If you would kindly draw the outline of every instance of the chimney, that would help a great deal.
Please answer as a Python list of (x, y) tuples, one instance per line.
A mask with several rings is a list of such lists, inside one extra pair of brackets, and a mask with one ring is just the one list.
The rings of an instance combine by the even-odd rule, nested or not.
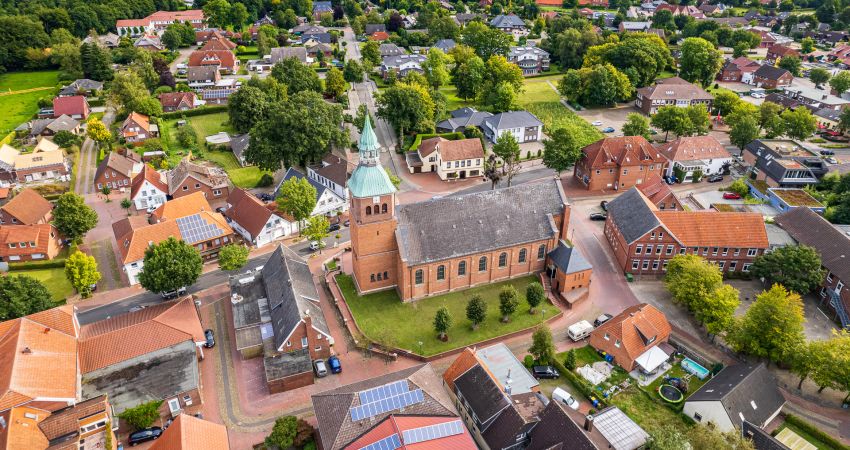
[(590, 432), (594, 431), (593, 430), (593, 425), (594, 417), (591, 415), (587, 415), (585, 420), (584, 427), (585, 431)]
[(24, 347), (24, 349), (20, 352), (23, 354), (32, 354), (32, 350), (28, 347)]

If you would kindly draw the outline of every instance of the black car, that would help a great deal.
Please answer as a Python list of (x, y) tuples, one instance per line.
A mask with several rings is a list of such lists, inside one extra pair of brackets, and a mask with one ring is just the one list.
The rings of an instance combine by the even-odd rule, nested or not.
[(613, 316), (609, 314), (605, 313), (607, 314), (603, 314), (596, 319), (595, 319), (594, 323), (594, 327), (598, 327), (609, 321), (609, 320), (613, 318)]
[(160, 294), (162, 298), (166, 300), (170, 300), (178, 297), (186, 295), (187, 291), (185, 286), (172, 291), (167, 291)]
[(349, 227), (350, 225), (350, 220), (345, 220), (344, 222), (344, 226)]
[(593, 221), (603, 221), (607, 220), (607, 214), (603, 213), (593, 213), (588, 217)]
[(328, 232), (338, 231), (341, 228), (339, 223), (333, 223), (332, 225), (331, 223), (328, 229)]
[(534, 377), (540, 379), (540, 378), (549, 379), (556, 379), (560, 377), (559, 373), (556, 369), (551, 366), (534, 366), (532, 372)]
[(723, 181), (724, 178), (723, 175), (719, 174), (715, 174), (708, 177), (707, 180), (710, 183), (718, 182)]
[(604, 200), (600, 202), (600, 206), (603, 211), (607, 211), (608, 203), (609, 202)]
[(163, 430), (159, 427), (152, 427), (141, 430), (135, 432), (129, 435), (128, 442), (130, 446), (134, 446), (140, 443), (158, 439), (162, 434)]
[(204, 347), (208, 348), (212, 348), (216, 345), (215, 344), (214, 334), (212, 329), (208, 329), (204, 331), (206, 341)]

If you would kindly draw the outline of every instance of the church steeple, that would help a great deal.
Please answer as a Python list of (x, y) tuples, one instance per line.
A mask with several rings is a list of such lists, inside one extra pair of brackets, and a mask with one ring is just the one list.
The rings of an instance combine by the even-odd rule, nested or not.
[(359, 151), (359, 164), (352, 173), (347, 185), (353, 197), (364, 198), (391, 194), (397, 192), (387, 173), (381, 164), (379, 154), (380, 144), (372, 127), (370, 119), (367, 114), (358, 147)]
[(364, 164), (373, 165), (380, 164), (379, 155), (380, 145), (372, 127), (368, 113), (365, 119), (363, 130), (361, 134), (358, 148), (359, 150), (360, 164)]

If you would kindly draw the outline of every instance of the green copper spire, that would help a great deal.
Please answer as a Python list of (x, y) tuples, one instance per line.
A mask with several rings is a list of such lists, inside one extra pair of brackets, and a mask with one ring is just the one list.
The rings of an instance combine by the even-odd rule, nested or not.
[(380, 145), (371, 125), (370, 119), (367, 114), (359, 143), (359, 164), (352, 173), (347, 185), (353, 197), (365, 198), (390, 194), (396, 191), (387, 173), (381, 165), (379, 155)]
[(358, 147), (359, 149), (361, 163), (367, 160), (377, 159), (379, 151), (380, 145), (371, 125), (369, 116), (367, 113), (365, 120)]

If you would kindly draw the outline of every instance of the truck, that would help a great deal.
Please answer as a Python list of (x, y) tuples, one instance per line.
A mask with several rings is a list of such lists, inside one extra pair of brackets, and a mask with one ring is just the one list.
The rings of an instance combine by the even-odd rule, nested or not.
[(583, 320), (568, 326), (568, 334), (570, 338), (574, 341), (579, 341), (585, 339), (593, 331), (594, 327), (587, 320)]

